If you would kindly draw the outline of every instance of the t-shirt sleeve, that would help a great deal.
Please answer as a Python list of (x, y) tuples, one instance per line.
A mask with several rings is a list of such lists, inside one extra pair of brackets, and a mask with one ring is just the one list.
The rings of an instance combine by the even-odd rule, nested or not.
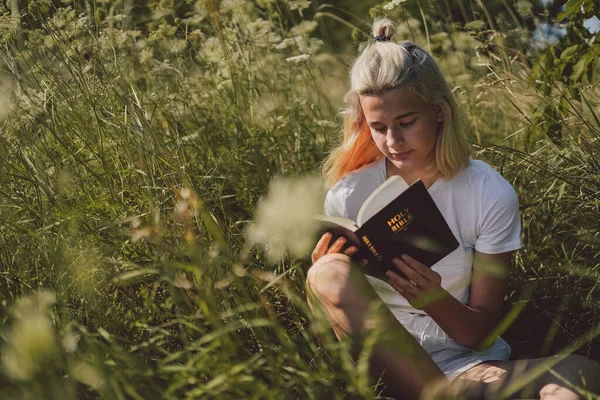
[(345, 192), (340, 185), (335, 185), (328, 191), (325, 199), (324, 206), (324, 211), (325, 215), (331, 216), (342, 217), (346, 217), (345, 208)]
[(484, 182), (481, 188), (481, 200), (480, 204), (478, 233), (475, 245), (475, 250), (482, 253), (491, 254), (497, 254), (516, 250), (521, 248), (521, 226), (518, 197), (513, 187), (499, 175), (492, 177)]

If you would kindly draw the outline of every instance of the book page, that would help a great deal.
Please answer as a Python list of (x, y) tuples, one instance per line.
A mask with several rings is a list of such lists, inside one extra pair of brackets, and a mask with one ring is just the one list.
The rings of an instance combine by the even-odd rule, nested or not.
[(360, 226), (366, 221), (376, 214), (388, 204), (406, 190), (409, 186), (402, 177), (395, 175), (389, 178), (372, 193), (364, 202), (359, 211), (357, 218), (357, 225)]
[(341, 236), (345, 237), (348, 240), (347, 245), (355, 245), (360, 248), (362, 243), (355, 233), (358, 228), (354, 222), (348, 219), (341, 217), (319, 215), (314, 217), (321, 226), (323, 234), (326, 230), (327, 231), (333, 234), (332, 241)]
[(356, 231), (358, 227), (352, 220), (346, 218), (333, 216), (322, 215), (318, 215), (314, 217), (319, 221), (325, 226), (336, 225), (346, 229), (352, 232)]

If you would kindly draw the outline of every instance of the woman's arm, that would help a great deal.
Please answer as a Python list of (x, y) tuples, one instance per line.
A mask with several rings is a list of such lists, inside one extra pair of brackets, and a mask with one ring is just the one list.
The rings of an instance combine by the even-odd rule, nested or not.
[(388, 276), (391, 285), (415, 307), (423, 310), (429, 314), (450, 338), (467, 347), (475, 349), (486, 339), (501, 317), (503, 301), (507, 284), (507, 270), (511, 263), (513, 252), (509, 252), (497, 254), (487, 254), (475, 252), (469, 302), (468, 305), (463, 304), (444, 290), (441, 286), (441, 278), (439, 274), (415, 260), (409, 257), (402, 260), (395, 260), (395, 266), (407, 276), (409, 280), (389, 271)]

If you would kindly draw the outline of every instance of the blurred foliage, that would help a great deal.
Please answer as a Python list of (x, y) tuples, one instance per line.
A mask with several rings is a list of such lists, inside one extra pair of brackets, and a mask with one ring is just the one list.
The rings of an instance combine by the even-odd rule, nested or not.
[[(395, 40), (412, 40), (430, 50), (442, 67), (470, 124), (468, 133), (480, 157), (497, 167), (518, 190), (522, 205), (524, 249), (518, 255), (508, 300), (515, 304), (523, 293), (533, 293), (522, 317), (507, 334), (517, 355), (538, 356), (556, 351), (598, 324), (599, 244), (598, 240), (600, 103), (598, 80), (598, 33), (591, 34), (582, 24), (600, 10), (594, 0), (556, 1), (434, 1), (334, 2), (264, 0), (144, 1), (13, 1), (0, 4), (0, 272), (0, 353), (0, 398), (367, 398), (374, 392), (364, 372), (347, 359), (346, 343), (338, 343), (321, 318), (309, 316), (303, 289), (307, 260), (283, 257), (273, 266), (246, 241), (246, 230), (257, 202), (273, 177), (315, 173), (328, 150), (339, 140), (339, 111), (347, 85), (347, 66), (369, 35), (367, 20), (383, 14), (399, 22)], [(539, 39), (541, 31), (561, 22), (566, 31), (553, 44)], [(273, 207), (309, 203), (290, 189), (283, 189), (292, 200), (275, 201)], [(587, 337), (579, 351), (599, 358), (598, 342)], [(272, 223), (285, 219), (273, 212)], [(27, 361), (15, 369), (17, 358)]]

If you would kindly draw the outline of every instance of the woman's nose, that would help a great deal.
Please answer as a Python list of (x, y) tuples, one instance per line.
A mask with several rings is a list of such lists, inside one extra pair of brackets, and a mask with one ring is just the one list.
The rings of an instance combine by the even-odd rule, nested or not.
[(386, 140), (388, 147), (394, 147), (400, 144), (404, 141), (404, 138), (402, 134), (398, 128), (390, 128), (387, 133)]

